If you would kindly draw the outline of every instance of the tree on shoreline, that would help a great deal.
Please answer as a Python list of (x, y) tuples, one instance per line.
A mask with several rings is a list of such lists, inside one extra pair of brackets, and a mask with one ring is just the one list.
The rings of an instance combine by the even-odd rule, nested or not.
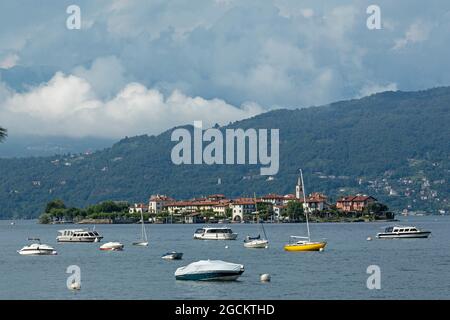
[(0, 127), (0, 142), (4, 142), (3, 141), (7, 136), (7, 129), (6, 129), (2, 127)]

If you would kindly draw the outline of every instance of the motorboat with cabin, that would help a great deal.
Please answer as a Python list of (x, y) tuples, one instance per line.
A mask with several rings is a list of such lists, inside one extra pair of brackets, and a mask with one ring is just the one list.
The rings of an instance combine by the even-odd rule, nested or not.
[(412, 226), (390, 226), (385, 229), (385, 231), (377, 234), (377, 238), (382, 239), (393, 239), (416, 238), (428, 238), (428, 236), (432, 233), (429, 231), (424, 231), (420, 230), (416, 227)]
[(197, 229), (194, 235), (194, 239), (205, 240), (234, 240), (237, 238), (238, 234), (233, 232), (230, 227), (205, 227)]
[(95, 230), (77, 229), (71, 229), (59, 230), (58, 233), (59, 233), (56, 239), (59, 242), (84, 242), (82, 243), (89, 242), (87, 243), (96, 242), (100, 242), (103, 237), (94, 229)]
[(22, 249), (17, 251), (20, 255), (28, 255), (32, 256), (43, 255), (55, 255), (58, 253), (57, 252), (54, 248), (50, 246), (45, 244), (41, 244), (40, 239), (38, 238), (30, 238), (27, 240), (33, 241), (37, 241), (28, 246), (24, 246)]
[(209, 281), (232, 281), (236, 280), (241, 276), (244, 271), (244, 266), (240, 264), (231, 263), (219, 260), (199, 260), (201, 261), (194, 262), (186, 266), (178, 268), (175, 273), (175, 278), (178, 280)]

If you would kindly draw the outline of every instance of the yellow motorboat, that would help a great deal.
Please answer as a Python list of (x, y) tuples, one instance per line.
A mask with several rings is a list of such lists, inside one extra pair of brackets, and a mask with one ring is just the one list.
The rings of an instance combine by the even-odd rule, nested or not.
[(297, 242), (288, 244), (284, 246), (284, 250), (287, 251), (319, 251), (323, 250), (327, 243), (324, 241), (322, 242), (318, 241), (320, 242), (304, 241), (302, 240)]

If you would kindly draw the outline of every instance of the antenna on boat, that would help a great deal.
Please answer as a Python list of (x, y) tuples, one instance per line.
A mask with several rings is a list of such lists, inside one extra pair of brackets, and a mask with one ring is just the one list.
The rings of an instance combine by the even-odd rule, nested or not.
[(309, 221), (308, 216), (308, 212), (306, 202), (305, 187), (303, 178), (302, 169), (298, 169), (300, 170), (301, 180), (303, 195), (303, 206), (305, 213), (306, 220), (307, 226), (308, 239), (309, 243), (311, 241), (310, 236)]

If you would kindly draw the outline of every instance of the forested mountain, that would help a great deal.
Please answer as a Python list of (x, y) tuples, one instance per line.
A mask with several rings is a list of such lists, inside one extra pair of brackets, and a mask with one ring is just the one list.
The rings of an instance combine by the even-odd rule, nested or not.
[(299, 168), (304, 169), (306, 192), (318, 191), (326, 193), (333, 201), (341, 194), (363, 193), (371, 194), (395, 209), (425, 210), (431, 213), (449, 209), (450, 193), (449, 183), (450, 171), (450, 88), (445, 87), (416, 92), (387, 92), (360, 99), (340, 102), (325, 106), (291, 110), (276, 110), (220, 128), (280, 128), (280, 171), (272, 180), (259, 174), (260, 165), (174, 165), (171, 161), (171, 150), (176, 143), (171, 141), (170, 136), (172, 129), (157, 136), (141, 136), (123, 139), (110, 148), (90, 154), (81, 154), (47, 157), (15, 159), (0, 159), (0, 217), (36, 217), (42, 210), (46, 202), (55, 198), (63, 199), (68, 205), (83, 206), (107, 199), (146, 202), (150, 194), (159, 193), (181, 198), (220, 193), (231, 196), (273, 193), (293, 193)]

